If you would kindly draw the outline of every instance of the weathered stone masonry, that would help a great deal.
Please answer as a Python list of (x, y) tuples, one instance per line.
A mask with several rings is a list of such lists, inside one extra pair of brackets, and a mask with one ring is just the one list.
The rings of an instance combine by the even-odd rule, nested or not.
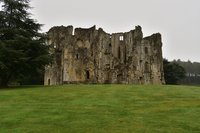
[(61, 26), (59, 27), (54, 27), (49, 30), (47, 43), (51, 46), (50, 50), (54, 55), (54, 62), (50, 65), (46, 67), (44, 82), (45, 85), (57, 85), (67, 83), (112, 83), (135, 84), (161, 84), (165, 83), (164, 78), (163, 68), (162, 47), (161, 34), (157, 33), (152, 35), (148, 37), (143, 38), (142, 30), (140, 26), (136, 26), (134, 30), (129, 31), (131, 32), (109, 34), (104, 31), (100, 27), (97, 31), (95, 26), (88, 29), (76, 28), (73, 36), (73, 27), (71, 26), (65, 27)]

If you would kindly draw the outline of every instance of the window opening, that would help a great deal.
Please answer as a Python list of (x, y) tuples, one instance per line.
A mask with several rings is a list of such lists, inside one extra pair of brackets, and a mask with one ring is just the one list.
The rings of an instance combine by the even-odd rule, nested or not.
[(118, 51), (118, 57), (120, 60), (121, 56), (121, 51), (119, 46)]
[(149, 67), (150, 67), (148, 62), (145, 62), (145, 72), (149, 72)]
[(148, 49), (149, 48), (145, 47), (145, 54), (148, 54)]
[(120, 36), (119, 40), (120, 38), (120, 41), (122, 41), (124, 40), (123, 36)]

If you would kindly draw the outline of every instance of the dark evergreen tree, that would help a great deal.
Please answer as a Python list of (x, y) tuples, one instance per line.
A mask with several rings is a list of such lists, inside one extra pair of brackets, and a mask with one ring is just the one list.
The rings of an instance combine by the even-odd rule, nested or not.
[(44, 44), (45, 38), (44, 34), (39, 33), (41, 25), (31, 18), (31, 14), (27, 11), (30, 9), (29, 0), (0, 0), (0, 5), (3, 7), (0, 7), (0, 86), (7, 86), (11, 81), (15, 80), (19, 80), (23, 77), (34, 75), (35, 73), (39, 72), (43, 69), (45, 65), (49, 63), (51, 59), (48, 52), (48, 46)]
[(163, 60), (164, 71), (164, 75), (166, 84), (178, 84), (178, 80), (179, 81), (184, 78), (186, 73), (184, 68), (178, 64), (174, 62), (170, 62), (166, 59)]

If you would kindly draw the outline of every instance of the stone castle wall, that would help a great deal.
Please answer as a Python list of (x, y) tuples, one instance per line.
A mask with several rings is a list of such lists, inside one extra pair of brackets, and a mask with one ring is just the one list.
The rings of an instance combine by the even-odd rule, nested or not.
[(136, 26), (134, 30), (129, 31), (131, 32), (109, 34), (104, 31), (100, 27), (97, 31), (95, 26), (88, 29), (76, 28), (73, 36), (73, 27), (71, 26), (65, 27), (61, 26), (59, 27), (54, 27), (49, 30), (47, 43), (51, 46), (50, 50), (54, 57), (54, 62), (50, 65), (46, 67), (44, 81), (44, 85), (57, 85), (67, 83), (112, 83), (135, 84), (161, 84), (165, 83), (164, 78), (163, 68), (162, 47), (161, 35), (158, 33), (152, 35), (148, 37), (143, 38), (142, 30), (140, 26)]

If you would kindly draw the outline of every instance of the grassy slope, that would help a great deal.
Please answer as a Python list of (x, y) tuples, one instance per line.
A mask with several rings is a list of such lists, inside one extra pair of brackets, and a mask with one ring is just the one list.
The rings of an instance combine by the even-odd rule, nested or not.
[(200, 87), (182, 86), (154, 86), (120, 85), (64, 85), (66, 86), (43, 87), (34, 87), (7, 89), (0, 89), (0, 132), (3, 133), (78, 133), (128, 133), (132, 132), (139, 133), (199, 133), (200, 131)]

